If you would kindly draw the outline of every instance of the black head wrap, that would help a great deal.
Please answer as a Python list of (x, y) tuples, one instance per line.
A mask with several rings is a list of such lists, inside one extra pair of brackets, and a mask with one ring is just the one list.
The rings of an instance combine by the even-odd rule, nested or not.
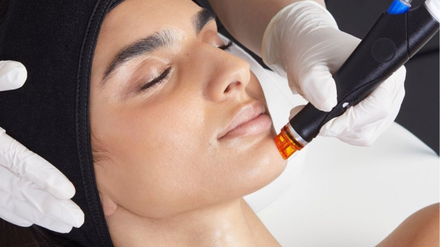
[(72, 181), (76, 189), (76, 194), (73, 199), (85, 213), (85, 223), (81, 228), (72, 230), (69, 234), (46, 233), (62, 241), (60, 246), (86, 246), (109, 247), (113, 246), (108, 231), (95, 181), (91, 149), (89, 119), (89, 92), (92, 61), (100, 27), (106, 14), (122, 0), (11, 0), (4, 21), (0, 27), (0, 60), (14, 60), (22, 62), (28, 70), (28, 78), (22, 89), (0, 93), (0, 125), (7, 130), (8, 134), (53, 164)]

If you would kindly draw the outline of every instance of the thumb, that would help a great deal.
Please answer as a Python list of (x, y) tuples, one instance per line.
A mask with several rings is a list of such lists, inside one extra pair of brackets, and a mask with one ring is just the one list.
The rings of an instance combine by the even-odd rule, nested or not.
[(330, 72), (328, 67), (324, 65), (316, 65), (310, 69), (300, 78), (303, 97), (319, 110), (329, 112), (337, 103), (337, 98), (336, 85), (334, 80)]
[(0, 61), (0, 91), (12, 90), (15, 89), (19, 88), (25, 83), (27, 76), (27, 71), (24, 65), (18, 62), (12, 61)]

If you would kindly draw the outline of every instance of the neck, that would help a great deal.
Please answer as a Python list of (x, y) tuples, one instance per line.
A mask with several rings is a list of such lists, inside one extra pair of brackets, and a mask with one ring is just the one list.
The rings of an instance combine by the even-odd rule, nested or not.
[(121, 207), (111, 216), (107, 218), (107, 220), (115, 247), (161, 246), (159, 247), (176, 246), (188, 247), (199, 246), (213, 246), (230, 247), (228, 246), (240, 247), (279, 246), (275, 239), (273, 238), (244, 200), (240, 199), (226, 203), (165, 218), (155, 219), (142, 217), (131, 213)]

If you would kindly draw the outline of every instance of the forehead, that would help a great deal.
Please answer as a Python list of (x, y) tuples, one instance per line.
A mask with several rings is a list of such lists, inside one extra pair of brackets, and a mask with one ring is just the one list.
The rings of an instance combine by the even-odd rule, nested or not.
[(103, 23), (100, 32), (95, 53), (93, 68), (94, 74), (104, 74), (102, 67), (108, 66), (114, 56), (123, 48), (135, 41), (164, 29), (172, 29), (177, 30), (185, 36), (185, 33), (194, 32), (192, 28), (192, 18), (201, 8), (195, 4), (190, 0), (125, 0), (106, 15)]
[(200, 8), (190, 0), (125, 0), (115, 8), (107, 14), (103, 23), (103, 30), (109, 27), (114, 28), (120, 28), (133, 27), (139, 24), (137, 22), (141, 20), (146, 21), (149, 26), (155, 27), (172, 23), (175, 25), (189, 17)]

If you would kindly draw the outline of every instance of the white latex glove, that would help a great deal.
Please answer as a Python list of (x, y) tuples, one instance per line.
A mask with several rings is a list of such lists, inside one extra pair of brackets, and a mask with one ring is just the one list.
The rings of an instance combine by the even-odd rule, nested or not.
[[(82, 211), (71, 199), (75, 193), (75, 189), (72, 183), (58, 170), (44, 159), (32, 152), (12, 138), (6, 134), (4, 129), (0, 128), (0, 218), (19, 226), (26, 227), (35, 224), (56, 232), (65, 233), (70, 232), (73, 227), (80, 227), (84, 221), (84, 215)], [(23, 85), (27, 77), (27, 73), (25, 68), (21, 63), (10, 61), (0, 61), (0, 91), (4, 91), (18, 88)]]
[[(282, 76), (287, 77), (292, 92), (297, 92), (319, 109), (323, 111), (330, 111), (337, 103), (337, 97), (336, 86), (332, 76), (340, 67), (361, 41), (357, 38), (339, 30), (333, 17), (324, 7), (313, 1), (299, 1), (285, 7), (271, 20), (265, 32), (262, 47), (262, 56), (265, 63), (276, 72)], [(370, 145), (395, 119), (399, 110), (405, 94), (404, 85), (406, 71), (403, 66), (392, 76), (384, 82), (371, 94), (356, 106), (350, 108), (341, 116), (328, 122), (320, 131), (320, 135), (336, 137), (345, 142), (356, 145)]]

